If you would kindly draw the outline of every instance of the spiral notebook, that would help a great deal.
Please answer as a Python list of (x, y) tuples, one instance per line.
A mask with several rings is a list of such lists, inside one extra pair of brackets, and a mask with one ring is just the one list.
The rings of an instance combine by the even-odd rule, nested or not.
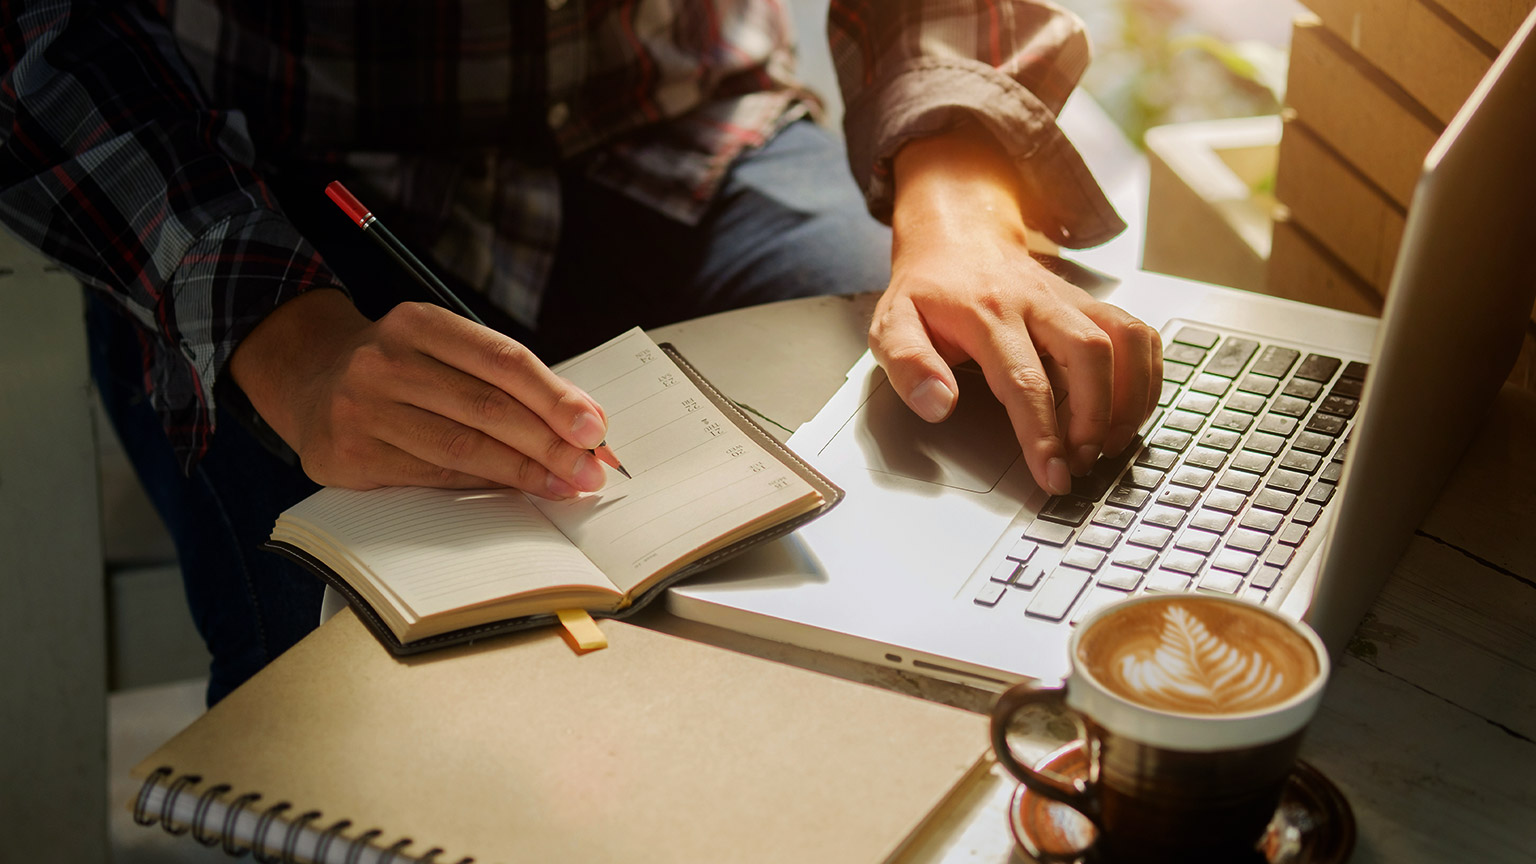
[(879, 862), (898, 857), (955, 794), (985, 780), (989, 764), (984, 716), (613, 621), (603, 623), (610, 649), (578, 656), (548, 627), (408, 658), (389, 655), (351, 612), (344, 610), (138, 765), (132, 773), (145, 781), (133, 805), (136, 819), (237, 855), (251, 849), (258, 860), (353, 862), (700, 862)]

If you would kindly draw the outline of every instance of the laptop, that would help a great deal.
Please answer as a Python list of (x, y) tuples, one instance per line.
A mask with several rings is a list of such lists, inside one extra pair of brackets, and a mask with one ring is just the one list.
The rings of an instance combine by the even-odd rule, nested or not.
[(1128, 276), (1107, 298), (1161, 330), (1166, 354), (1160, 406), (1122, 457), (1104, 459), (1065, 496), (1049, 496), (1032, 482), (1004, 413), (977, 371), (958, 368), (961, 398), (950, 420), (929, 426), (906, 409), (868, 353), (822, 410), (791, 437), (789, 445), (849, 493), (840, 507), (793, 535), (728, 562), (708, 577), (669, 589), (668, 608), (679, 617), (991, 690), (1025, 677), (1056, 680), (1067, 670), (1066, 642), (1075, 623), (1105, 604), (1148, 592), (1207, 592), (1246, 599), (1311, 623), (1336, 655), (1362, 618), (1471, 439), (1518, 354), (1536, 293), (1536, 258), (1527, 247), (1536, 237), (1536, 19), (1532, 13), (1426, 158), (1381, 320), (1143, 272)]

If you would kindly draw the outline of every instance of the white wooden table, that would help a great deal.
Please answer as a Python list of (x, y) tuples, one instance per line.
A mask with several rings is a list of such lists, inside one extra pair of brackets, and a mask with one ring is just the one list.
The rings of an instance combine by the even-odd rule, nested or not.
[[(1528, 862), (1536, 860), (1536, 529), (1536, 395), (1508, 388), (1335, 670), (1324, 705), (1306, 740), (1303, 756), (1333, 780), (1350, 800), (1359, 827), (1354, 862)], [(865, 347), (864, 331), (873, 297), (819, 298), (741, 310), (658, 329), (651, 335), (672, 343), (724, 392), (768, 419), (782, 437), (815, 414)], [(650, 626), (982, 712), (990, 703), (990, 693), (710, 628), (653, 611), (642, 620)], [(966, 802), (967, 813), (929, 846), (914, 851), (913, 859), (999, 863), (1016, 859), (1003, 816), (1012, 783), (1001, 776)], [(1032, 743), (1043, 753), (1053, 742), (1047, 728)]]

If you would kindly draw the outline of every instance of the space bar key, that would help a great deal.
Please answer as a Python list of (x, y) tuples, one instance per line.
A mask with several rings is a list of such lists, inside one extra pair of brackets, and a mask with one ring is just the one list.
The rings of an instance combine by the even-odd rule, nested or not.
[(1058, 567), (1044, 584), (1036, 591), (1025, 611), (1027, 615), (1054, 621), (1063, 619), (1088, 583), (1090, 578), (1088, 574), (1074, 568)]

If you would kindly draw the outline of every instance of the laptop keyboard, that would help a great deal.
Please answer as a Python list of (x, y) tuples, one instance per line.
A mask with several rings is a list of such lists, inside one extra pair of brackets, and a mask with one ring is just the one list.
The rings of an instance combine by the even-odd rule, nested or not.
[(1074, 478), (1072, 494), (1052, 497), (1032, 520), (1026, 516), (1009, 528), (1014, 542), (1000, 545), (981, 566), (988, 575), (972, 598), (977, 606), (995, 608), (1023, 606), (1026, 615), (1043, 620), (1077, 622), (1102, 605), (1140, 593), (1202, 591), (1265, 602), (1334, 496), (1367, 369), (1365, 364), (1225, 334), (1203, 326), (1183, 326), (1165, 346), (1162, 390), (1158, 407), (1135, 442), (1116, 458), (1102, 457), (1087, 477)]

